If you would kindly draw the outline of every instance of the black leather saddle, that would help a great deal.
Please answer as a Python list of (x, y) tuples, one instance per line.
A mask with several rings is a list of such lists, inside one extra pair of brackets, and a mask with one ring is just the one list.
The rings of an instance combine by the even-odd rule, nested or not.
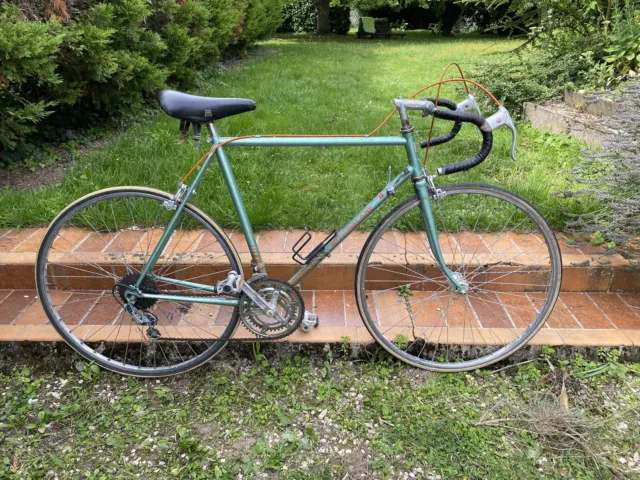
[(172, 117), (190, 122), (196, 124), (200, 124), (209, 123), (230, 116), (249, 111), (255, 110), (256, 106), (255, 102), (249, 99), (227, 98), (217, 98), (197, 96), (171, 90), (161, 90), (159, 94), (159, 102), (163, 111)]

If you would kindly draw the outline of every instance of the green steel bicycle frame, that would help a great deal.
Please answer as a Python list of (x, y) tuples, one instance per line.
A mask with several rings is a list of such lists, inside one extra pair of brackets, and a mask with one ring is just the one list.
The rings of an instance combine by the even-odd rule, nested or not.
[[(415, 191), (420, 200), (420, 207), (429, 244), (435, 258), (453, 287), (458, 290), (463, 288), (445, 263), (440, 247), (429, 197), (430, 193), (426, 176), (419, 159), (412, 129), (402, 129), (402, 136), (370, 137), (263, 137), (258, 135), (233, 141), (226, 145), (237, 147), (267, 147), (392, 146), (405, 147), (408, 161), (408, 166), (386, 185), (380, 193), (336, 234), (310, 262), (302, 266), (288, 282), (293, 285), (298, 285), (333, 252), (339, 244), (392, 196), (407, 180), (412, 179)], [(181, 201), (177, 202), (176, 210), (148, 261), (143, 267), (135, 286), (138, 291), (135, 295), (144, 298), (233, 306), (238, 304), (238, 300), (218, 297), (191, 297), (187, 296), (143, 293), (139, 291), (140, 284), (147, 275), (163, 282), (215, 293), (215, 288), (211, 286), (153, 275), (152, 271), (176, 227), (186, 204), (193, 196), (209, 166), (214, 154), (218, 160), (224, 179), (227, 185), (245, 237), (248, 245), (252, 260), (253, 273), (267, 273), (261, 256), (250, 221), (228, 159), (223, 148), (219, 146), (214, 152), (207, 156), (191, 185), (187, 188)], [(233, 139), (219, 136), (212, 122), (207, 126), (214, 146)]]

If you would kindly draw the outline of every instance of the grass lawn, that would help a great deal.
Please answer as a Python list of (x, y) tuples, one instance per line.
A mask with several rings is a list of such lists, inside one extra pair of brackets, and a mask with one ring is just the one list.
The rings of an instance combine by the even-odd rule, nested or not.
[(639, 364), (620, 364), (610, 354), (601, 368), (578, 355), (562, 362), (545, 350), (546, 358), (502, 370), (486, 370), (478, 373), (437, 375), (397, 365), (384, 355), (351, 362), (347, 346), (341, 351), (273, 358), (269, 350), (250, 359), (215, 360), (206, 367), (174, 378), (144, 380), (111, 374), (67, 357), (44, 362), (40, 355), (31, 361), (2, 353), (11, 363), (0, 370), (0, 478), (43, 478), (96, 479), (161, 478), (200, 479), (424, 479), (589, 479), (638, 478), (640, 470)]
[[(353, 36), (322, 39), (298, 35), (283, 36), (263, 43), (261, 57), (210, 79), (200, 93), (213, 96), (246, 97), (257, 101), (258, 110), (219, 121), (217, 126), (224, 136), (265, 133), (354, 134), (369, 133), (393, 108), (393, 97), (407, 97), (423, 86), (437, 80), (446, 65), (454, 60), (467, 67), (484, 55), (514, 48), (519, 42), (488, 36), (463, 36), (447, 38), (421, 33), (408, 35), (404, 40), (358, 40)], [(317, 229), (332, 229), (343, 225), (386, 184), (388, 165), (397, 174), (406, 164), (402, 147), (372, 148), (291, 148), (251, 149), (231, 148), (227, 149), (255, 229), (310, 226)], [(0, 226), (45, 225), (70, 201), (97, 189), (120, 185), (144, 185), (174, 192), (179, 179), (199, 157), (191, 145), (178, 145), (178, 122), (160, 112), (154, 120), (135, 126), (97, 150), (83, 154), (62, 183), (31, 191), (1, 191), (0, 196)], [(562, 226), (561, 200), (550, 194), (564, 188), (563, 172), (572, 165), (581, 148), (576, 141), (544, 134), (520, 124), (516, 163), (508, 158), (510, 135), (506, 129), (496, 132), (493, 152), (487, 161), (473, 171), (444, 178), (438, 182), (479, 181), (503, 186), (534, 202), (558, 228)], [(239, 225), (218, 167), (214, 164), (194, 202), (227, 228)], [(428, 171), (434, 172), (436, 166), (461, 160), (477, 152), (481, 140), (474, 127), (466, 126), (454, 142), (432, 149)], [(426, 139), (430, 120), (415, 117), (417, 139)], [(464, 97), (461, 88), (445, 87), (441, 96), (459, 101)], [(379, 134), (398, 135), (399, 122), (396, 116)], [(413, 193), (410, 186), (405, 186), (394, 203)], [(445, 121), (435, 133), (447, 131), (451, 124)], [(484, 106), (485, 117), (494, 112), (494, 107)]]

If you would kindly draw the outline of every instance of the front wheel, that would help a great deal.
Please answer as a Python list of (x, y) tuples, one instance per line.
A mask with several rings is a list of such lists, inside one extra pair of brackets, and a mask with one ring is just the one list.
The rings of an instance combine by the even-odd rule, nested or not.
[(356, 277), (356, 300), (365, 325), (376, 341), (394, 356), (414, 366), (435, 371), (452, 372), (481, 368), (503, 359), (527, 343), (544, 324), (557, 300), (561, 278), (561, 257), (556, 238), (543, 216), (525, 200), (506, 190), (488, 185), (460, 184), (443, 187), (443, 197), (430, 200), (444, 261), (467, 292), (457, 292), (450, 283), (435, 258), (426, 236), (419, 200), (416, 196), (400, 204), (383, 219), (369, 237), (360, 255)]
[(120, 187), (93, 192), (70, 205), (51, 223), (39, 250), (36, 268), (36, 280), (39, 298), (51, 323), (66, 342), (85, 358), (107, 369), (124, 374), (149, 377), (177, 374), (192, 369), (211, 358), (221, 350), (235, 331), (238, 321), (237, 307), (198, 303), (196, 298), (212, 294), (172, 282), (178, 280), (211, 286), (226, 278), (230, 271), (242, 272), (238, 255), (223, 231), (202, 212), (190, 204), (186, 205), (173, 233), (166, 244), (154, 268), (141, 283), (140, 288), (145, 293), (172, 295), (180, 295), (181, 301), (170, 299), (139, 299), (134, 304), (138, 317), (125, 310), (127, 287), (135, 284), (175, 212), (166, 202), (172, 198), (171, 194), (140, 187)]

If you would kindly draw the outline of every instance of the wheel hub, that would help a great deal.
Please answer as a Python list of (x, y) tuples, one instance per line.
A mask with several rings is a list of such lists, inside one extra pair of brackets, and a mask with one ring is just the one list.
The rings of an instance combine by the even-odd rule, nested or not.
[(461, 272), (452, 272), (453, 277), (457, 281), (461, 288), (458, 291), (459, 293), (464, 295), (467, 294), (469, 285), (468, 282), (465, 277)]

